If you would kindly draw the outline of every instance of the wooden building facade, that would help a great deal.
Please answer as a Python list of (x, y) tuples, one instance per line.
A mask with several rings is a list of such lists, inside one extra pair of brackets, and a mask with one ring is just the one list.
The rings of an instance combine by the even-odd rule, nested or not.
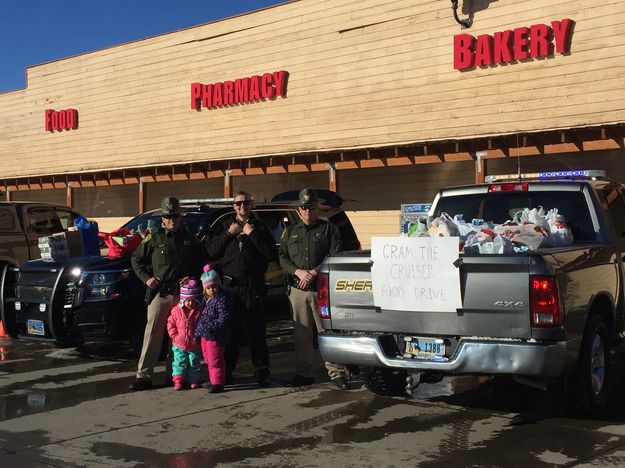
[[(275, 7), (28, 68), (26, 88), (0, 94), (0, 153), (3, 157), (0, 182), (8, 199), (54, 200), (67, 203), (110, 228), (144, 210), (156, 207), (163, 196), (170, 194), (185, 198), (225, 196), (244, 188), (261, 201), (278, 192), (308, 186), (334, 189), (343, 195), (364, 245), (371, 235), (397, 233), (399, 204), (430, 201), (441, 186), (479, 182), (486, 174), (534, 170), (607, 169), (612, 177), (625, 182), (625, 59), (625, 34), (619, 28), (625, 16), (625, 0), (603, 2), (596, 0), (477, 0), (460, 2), (459, 16), (472, 19), (472, 27), (461, 30), (447, 1), (369, 0), (294, 0)], [(459, 59), (470, 60), (460, 68)]]

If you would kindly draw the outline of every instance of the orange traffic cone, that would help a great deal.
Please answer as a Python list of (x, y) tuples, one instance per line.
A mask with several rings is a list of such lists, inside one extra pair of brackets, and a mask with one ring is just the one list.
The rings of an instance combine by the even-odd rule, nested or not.
[(4, 337), (8, 337), (8, 334), (7, 334), (5, 329), (1, 320), (0, 321), (0, 338)]

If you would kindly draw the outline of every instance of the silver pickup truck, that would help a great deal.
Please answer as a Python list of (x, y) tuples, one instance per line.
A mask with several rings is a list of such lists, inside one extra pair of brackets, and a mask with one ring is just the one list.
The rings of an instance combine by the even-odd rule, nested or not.
[(381, 309), (375, 306), (372, 291), (370, 251), (344, 252), (326, 259), (319, 274), (318, 308), (325, 331), (319, 335), (319, 349), (325, 360), (368, 368), (367, 386), (375, 393), (392, 394), (410, 387), (411, 378), (446, 374), (511, 375), (521, 382), (544, 388), (553, 383), (561, 384), (568, 408), (584, 414), (606, 406), (612, 377), (610, 351), (624, 330), (623, 294), (625, 237), (625, 186), (597, 177), (585, 177), (575, 173), (564, 179), (531, 178), (501, 183), (445, 188), (438, 193), (430, 212), (431, 216), (463, 214), (465, 219), (479, 218), (501, 224), (525, 207), (557, 208), (566, 219), (575, 239), (572, 245), (511, 254), (461, 254), (456, 264), (459, 269), (462, 305), (454, 314), (423, 310), (405, 311)]

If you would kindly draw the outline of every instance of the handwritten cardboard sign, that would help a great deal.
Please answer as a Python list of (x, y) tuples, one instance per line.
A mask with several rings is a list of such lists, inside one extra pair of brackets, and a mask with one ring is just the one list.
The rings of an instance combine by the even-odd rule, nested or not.
[(453, 312), (462, 307), (459, 271), (453, 264), (459, 257), (459, 241), (457, 237), (373, 237), (371, 256), (373, 263), (371, 271), (374, 303), (377, 307), (390, 310), (423, 311)]

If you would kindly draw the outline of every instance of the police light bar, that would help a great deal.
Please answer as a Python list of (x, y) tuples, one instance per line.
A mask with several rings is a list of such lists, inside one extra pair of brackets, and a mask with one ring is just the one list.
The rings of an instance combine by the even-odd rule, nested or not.
[[(188, 205), (193, 204), (231, 204), (234, 202), (234, 198), (203, 198), (201, 199), (181, 199), (179, 204), (184, 204)], [(252, 196), (252, 202), (254, 199)]]
[[(603, 170), (574, 170), (570, 171), (557, 171), (528, 173), (523, 173), (520, 175), (520, 179), (563, 179), (586, 178), (590, 179), (605, 178), (607, 173)], [(506, 174), (502, 175), (493, 175), (485, 177), (485, 183), (491, 183), (500, 181), (519, 180), (519, 174)]]

